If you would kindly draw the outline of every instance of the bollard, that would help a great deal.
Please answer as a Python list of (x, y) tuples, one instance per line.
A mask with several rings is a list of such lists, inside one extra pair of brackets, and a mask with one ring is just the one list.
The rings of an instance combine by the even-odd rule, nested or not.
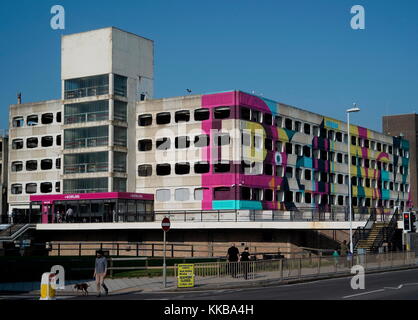
[(51, 283), (55, 283), (55, 275), (56, 274), (47, 272), (42, 275), (41, 281), (40, 300), (55, 300), (56, 292)]

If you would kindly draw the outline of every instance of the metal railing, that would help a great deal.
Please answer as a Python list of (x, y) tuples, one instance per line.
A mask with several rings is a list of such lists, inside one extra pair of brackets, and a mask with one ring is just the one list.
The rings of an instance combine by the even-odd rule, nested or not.
[(108, 170), (108, 162), (100, 162), (96, 163), (83, 163), (79, 164), (65, 165), (64, 168), (64, 174), (74, 174), (81, 173), (102, 172), (107, 172)]
[(64, 118), (64, 123), (67, 124), (71, 124), (89, 122), (97, 121), (108, 120), (109, 116), (109, 112), (107, 111), (100, 111), (96, 112), (93, 112), (76, 114), (66, 115)]
[[(201, 263), (194, 264), (195, 279), (197, 283), (212, 278), (260, 279), (265, 278), (270, 278), (279, 279), (280, 281), (322, 276), (329, 276), (346, 274), (350, 274), (352, 266), (357, 265), (361, 265), (367, 271), (384, 270), (394, 268), (413, 266), (417, 265), (415, 252), (392, 252), (380, 254), (369, 254), (340, 257), (320, 257), (268, 260), (241, 262), (223, 262)], [(178, 265), (175, 265), (175, 277), (178, 273)]]
[(64, 141), (64, 148), (67, 149), (87, 148), (91, 147), (106, 146), (108, 145), (108, 136), (104, 136), (100, 137), (97, 137), (81, 138), (68, 141)]
[(65, 99), (72, 99), (85, 97), (109, 94), (109, 85), (106, 85), (102, 86), (98, 86), (82, 88), (77, 89), (73, 90), (66, 90), (64, 94)]

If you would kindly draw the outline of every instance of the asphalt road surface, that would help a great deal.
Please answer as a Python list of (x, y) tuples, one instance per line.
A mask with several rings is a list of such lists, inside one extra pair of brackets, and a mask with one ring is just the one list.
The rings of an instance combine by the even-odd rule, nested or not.
[[(73, 300), (184, 300), (246, 300), (250, 301), (259, 300), (418, 300), (418, 269), (406, 270), (372, 274), (365, 275), (365, 290), (353, 290), (350, 285), (351, 277), (322, 280), (297, 284), (272, 286), (257, 288), (230, 289), (184, 292), (144, 293), (139, 291), (134, 293), (103, 296), (98, 298), (94, 295), (86, 296), (59, 296), (58, 299)], [(0, 300), (5, 299), (38, 299), (38, 297), (18, 296), (0, 296)]]

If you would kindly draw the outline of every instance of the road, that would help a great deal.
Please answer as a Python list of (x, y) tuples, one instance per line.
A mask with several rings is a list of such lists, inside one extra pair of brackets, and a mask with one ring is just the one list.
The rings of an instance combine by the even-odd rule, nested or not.
[[(87, 297), (81, 296), (75, 296), (59, 297), (60, 299), (79, 300), (93, 300), (97, 299), (104, 300), (180, 300), (246, 300), (250, 301), (259, 300), (382, 300), (418, 300), (418, 269), (410, 269), (412, 270), (394, 271), (382, 273), (370, 274), (365, 276), (365, 290), (353, 290), (350, 285), (351, 277), (313, 281), (305, 283), (246, 289), (231, 289), (185, 292), (173, 292), (151, 293), (137, 292), (126, 294), (103, 296), (99, 298), (93, 295)], [(6, 298), (19, 299), (18, 296), (0, 297), (1, 300)]]

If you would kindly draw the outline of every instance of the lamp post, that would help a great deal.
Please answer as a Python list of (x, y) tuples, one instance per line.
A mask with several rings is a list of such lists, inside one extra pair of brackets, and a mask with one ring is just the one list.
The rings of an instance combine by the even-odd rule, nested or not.
[(347, 116), (347, 131), (348, 139), (347, 143), (348, 155), (348, 175), (349, 181), (348, 179), (349, 203), (349, 210), (350, 232), (350, 252), (352, 255), (354, 250), (353, 245), (353, 240), (352, 235), (353, 237), (352, 226), (352, 196), (351, 175), (351, 156), (350, 147), (351, 143), (350, 128), (350, 113), (359, 112), (360, 110), (354, 102), (353, 108), (346, 110)]

